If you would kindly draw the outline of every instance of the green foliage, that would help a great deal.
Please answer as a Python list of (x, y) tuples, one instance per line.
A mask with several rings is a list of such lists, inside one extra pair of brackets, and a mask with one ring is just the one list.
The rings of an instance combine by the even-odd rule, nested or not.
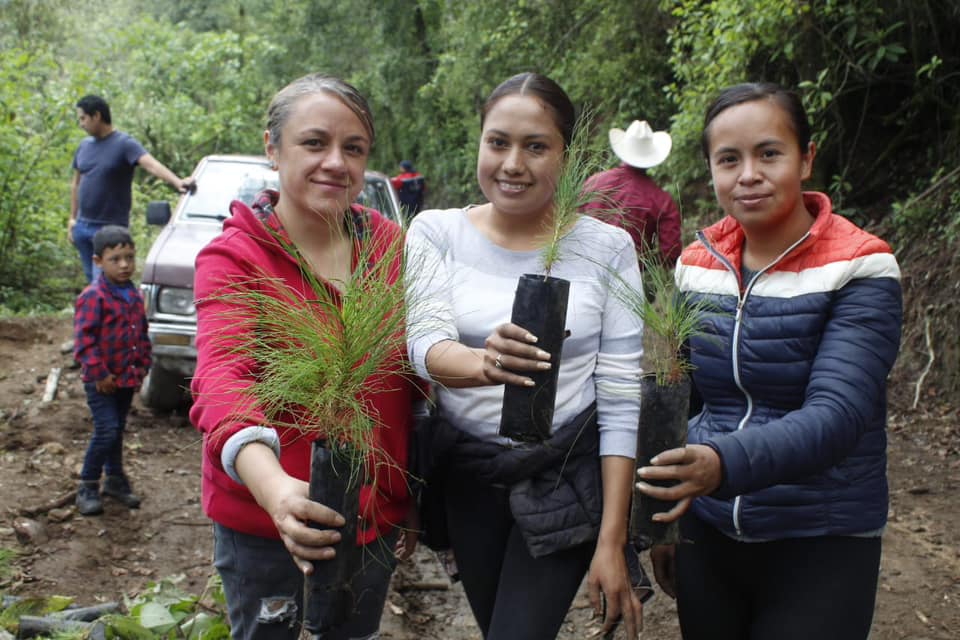
[(576, 102), (588, 102), (596, 113), (598, 126), (593, 143), (599, 148), (608, 149), (606, 130), (612, 127), (626, 128), (633, 119), (646, 120), (657, 130), (666, 129), (673, 109), (664, 90), (673, 76), (667, 64), (663, 38), (673, 21), (670, 15), (658, 10), (656, 2), (625, 2), (591, 1), (576, 4), (567, 23), (566, 31), (555, 42), (554, 49), (563, 53), (552, 72)]
[[(97, 621), (103, 625), (106, 638), (120, 640), (226, 640), (231, 636), (226, 616), (226, 604), (219, 576), (215, 574), (209, 580), (203, 592), (199, 596), (185, 592), (177, 585), (184, 580), (184, 575), (172, 576), (147, 585), (144, 591), (132, 598), (124, 597), (124, 605), (128, 613), (105, 615)], [(16, 634), (21, 616), (43, 616), (64, 611), (73, 603), (73, 599), (61, 596), (54, 596), (47, 598), (26, 598), (15, 601), (0, 613), (0, 628)], [(86, 638), (86, 632), (57, 633), (56, 638)]]
[[(800, 78), (821, 144), (818, 162), (825, 183), (830, 184), (835, 203), (842, 208), (888, 199), (893, 194), (906, 194), (913, 188), (913, 175), (933, 175), (940, 166), (955, 166), (957, 158), (958, 124), (954, 108), (960, 88), (946, 68), (960, 62), (957, 25), (960, 20), (960, 5), (925, 1), (905, 3), (888, 0), (871, 0), (854, 4), (832, 0), (822, 0), (817, 8), (817, 49), (808, 48), (809, 73)], [(905, 172), (903, 159), (910, 158), (911, 169)]]
[(428, 205), (451, 206), (481, 200), (475, 177), (480, 108), (486, 96), (501, 82), (516, 73), (534, 71), (548, 75), (564, 87), (576, 104), (590, 103), (597, 114), (591, 146), (607, 150), (606, 127), (621, 126), (635, 118), (666, 124), (670, 108), (660, 87), (669, 75), (660, 43), (667, 19), (656, 11), (653, 3), (557, 0), (529, 0), (505, 4), (469, 0), (461, 3), (421, 2), (433, 64), (431, 76), (418, 87), (411, 126), (420, 152), (420, 168), (432, 185)]
[(664, 168), (683, 184), (703, 180), (708, 172), (700, 151), (703, 115), (709, 103), (722, 89), (734, 84), (758, 79), (779, 80), (773, 63), (793, 60), (798, 34), (796, 27), (810, 9), (809, 4), (790, 0), (717, 0), (707, 3), (696, 0), (662, 0), (661, 7), (673, 16), (675, 23), (666, 40), (670, 48), (670, 63), (676, 78), (665, 89), (676, 108), (671, 127), (673, 150)]
[[(606, 129), (640, 118), (672, 133), (675, 147), (668, 161), (652, 172), (659, 181), (677, 185), (692, 219), (700, 212), (707, 169), (698, 149), (705, 106), (722, 88), (745, 80), (771, 80), (799, 89), (812, 118), (818, 151), (812, 187), (829, 191), (837, 208), (864, 225), (891, 214), (890, 202), (906, 202), (960, 162), (960, 75), (960, 4), (938, 0), (658, 0), (524, 0), (499, 4), (481, 0), (396, 2), (317, 0), (226, 0), (217, 4), (164, 0), (148, 4), (117, 0), (109, 8), (52, 0), (8, 0), (0, 5), (0, 307), (17, 311), (66, 307), (82, 285), (82, 272), (65, 233), (72, 152), (83, 135), (74, 124), (73, 103), (84, 93), (101, 93), (111, 102), (118, 127), (139, 138), (153, 155), (180, 174), (187, 174), (203, 154), (261, 151), (263, 115), (272, 93), (299, 75), (318, 70), (343, 76), (369, 97), (379, 128), (369, 167), (393, 174), (400, 159), (412, 159), (428, 180), (427, 206), (445, 207), (480, 201), (475, 175), (480, 105), (491, 89), (516, 72), (534, 70), (555, 78), (578, 104), (590, 103), (597, 113), (590, 147), (607, 150)], [(135, 179), (132, 227), (144, 256), (151, 237), (141, 222), (147, 201), (175, 196), (168, 187), (139, 170)]]
[[(705, 106), (723, 88), (737, 82), (767, 80), (799, 88), (813, 123), (814, 139), (818, 146), (814, 186), (829, 191), (838, 210), (853, 215), (861, 225), (871, 222), (889, 210), (863, 211), (863, 206), (910, 192), (914, 175), (934, 175), (939, 168), (956, 166), (960, 128), (953, 105), (957, 103), (960, 83), (948, 70), (960, 64), (958, 36), (960, 5), (930, 1), (866, 0), (854, 3), (840, 0), (717, 0), (707, 3), (690, 0), (662, 0), (661, 9), (671, 12), (676, 21), (670, 32), (671, 64), (677, 78), (667, 89), (678, 110), (673, 121), (674, 151), (666, 167), (684, 186), (698, 182), (708, 175), (697, 149)], [(904, 166), (903, 159), (910, 158), (909, 170)]]
[(0, 164), (0, 308), (48, 310), (62, 306), (72, 290), (71, 286), (79, 272), (79, 265), (66, 242), (66, 223), (69, 212), (69, 190), (68, 171), (70, 163), (69, 139), (75, 127), (69, 106), (71, 87), (61, 82), (59, 65), (53, 56), (45, 52), (11, 48), (0, 51)]
[(41, 616), (65, 610), (72, 603), (72, 599), (61, 596), (51, 596), (46, 598), (25, 598), (15, 601), (0, 612), (0, 628), (12, 633), (17, 633), (20, 616)]
[(927, 183), (918, 185), (918, 191), (905, 201), (892, 203), (892, 220), (897, 237), (903, 242), (916, 242), (921, 240), (922, 236), (932, 233), (949, 245), (956, 245), (960, 239), (960, 168), (955, 168), (951, 171), (939, 170)]
[(125, 598), (124, 604), (129, 613), (125, 616), (108, 616), (103, 619), (107, 627), (107, 637), (128, 640), (151, 640), (157, 638), (165, 638), (191, 640), (217, 640), (230, 638), (229, 627), (226, 620), (222, 586), (218, 576), (212, 576), (200, 597), (185, 592), (176, 585), (183, 580), (183, 575), (165, 578), (156, 583), (151, 583), (144, 592), (131, 599)]
[[(132, 12), (126, 15), (121, 5), (116, 12), (67, 12), (64, 3), (48, 2), (42, 5), (53, 14), (34, 25), (35, 12), (9, 7), (0, 16), (0, 27), (5, 20), (18, 25), (25, 48), (7, 48), (0, 52), (0, 166), (0, 307), (15, 312), (44, 312), (70, 305), (83, 284), (78, 255), (65, 236), (70, 203), (71, 157), (83, 133), (75, 125), (74, 103), (83, 93), (102, 94), (110, 104), (116, 126), (139, 139), (149, 152), (180, 175), (187, 175), (201, 156), (212, 153), (261, 152), (262, 112), (275, 87), (262, 81), (278, 50), (258, 34), (199, 33)], [(173, 197), (170, 188), (143, 171), (136, 172), (131, 227), (143, 257), (152, 239), (141, 221), (148, 201)], [(46, 40), (52, 24), (65, 31), (61, 38)]]
[(603, 198), (602, 194), (584, 190), (584, 184), (589, 177), (603, 168), (599, 155), (589, 148), (589, 138), (591, 130), (591, 117), (588, 113), (581, 116), (575, 129), (571, 143), (564, 154), (563, 165), (558, 178), (553, 200), (553, 210), (547, 230), (547, 241), (541, 252), (541, 257), (545, 274), (549, 275), (554, 265), (563, 258), (562, 241), (573, 229), (583, 207), (596, 200)]
[(655, 377), (658, 386), (665, 386), (678, 383), (693, 369), (685, 350), (690, 338), (700, 334), (704, 315), (714, 310), (714, 306), (702, 299), (694, 301), (678, 292), (673, 276), (673, 271), (656, 260), (643, 260), (643, 286), (639, 289), (628, 284), (615, 272), (610, 271), (614, 279), (612, 284), (614, 294), (637, 320), (643, 324), (645, 337), (645, 366)]
[[(116, 125), (140, 140), (152, 155), (181, 175), (187, 175), (201, 156), (212, 153), (262, 153), (263, 114), (270, 97), (278, 87), (264, 82), (265, 70), (280, 50), (257, 34), (196, 32), (168, 23), (141, 16), (120, 28), (108, 26), (92, 44), (103, 57), (115, 63), (106, 68), (89, 67), (88, 92), (103, 94), (111, 105)], [(77, 64), (82, 67), (89, 63), (82, 61)]]
[[(227, 356), (257, 363), (257, 380), (239, 390), (254, 401), (256, 410), (263, 411), (270, 424), (319, 435), (331, 443), (349, 443), (351, 473), (357, 473), (375, 449), (373, 430), (380, 425), (377, 416), (371, 414), (366, 399), (370, 377), (383, 373), (406, 373), (397, 355), (405, 349), (405, 305), (411, 303), (404, 291), (402, 259), (403, 234), (397, 233), (393, 238), (361, 241), (354, 271), (338, 290), (316, 277), (296, 247), (276, 237), (297, 260), (311, 288), (312, 298), (305, 301), (285, 282), (268, 275), (226, 284), (211, 297), (229, 305), (223, 316), (229, 325), (218, 346)], [(364, 237), (369, 238), (370, 230), (364, 230)], [(251, 410), (245, 406), (237, 412)]]
[(12, 564), (13, 559), (15, 558), (17, 554), (14, 550), (0, 547), (0, 583), (8, 578), (9, 578), (13, 571)]
[(67, 0), (6, 0), (0, 4), (0, 23), (4, 28), (0, 29), (0, 49), (13, 48), (22, 48), (37, 41), (54, 42), (59, 39), (65, 26), (63, 9), (68, 6)]

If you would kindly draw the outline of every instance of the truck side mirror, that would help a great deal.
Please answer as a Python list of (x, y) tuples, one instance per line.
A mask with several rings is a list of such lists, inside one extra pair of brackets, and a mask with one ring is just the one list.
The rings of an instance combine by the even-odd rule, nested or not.
[(148, 204), (146, 214), (146, 222), (151, 225), (163, 226), (167, 224), (171, 217), (171, 209), (169, 203), (165, 201), (153, 201)]

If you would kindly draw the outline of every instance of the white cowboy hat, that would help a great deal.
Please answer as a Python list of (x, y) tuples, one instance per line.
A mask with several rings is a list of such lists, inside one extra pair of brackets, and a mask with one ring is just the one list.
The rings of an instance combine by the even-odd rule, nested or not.
[(663, 162), (669, 154), (672, 146), (670, 134), (664, 131), (653, 132), (647, 122), (634, 120), (626, 131), (616, 128), (610, 129), (609, 134), (610, 145), (615, 154), (626, 164), (639, 168), (651, 168)]

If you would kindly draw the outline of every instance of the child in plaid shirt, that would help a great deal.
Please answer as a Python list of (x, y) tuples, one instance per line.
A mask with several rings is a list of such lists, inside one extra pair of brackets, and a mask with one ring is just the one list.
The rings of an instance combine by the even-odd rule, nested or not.
[(96, 515), (102, 513), (100, 478), (102, 471), (106, 474), (102, 492), (130, 508), (138, 508), (141, 500), (132, 491), (122, 465), (123, 432), (134, 393), (139, 387), (151, 364), (151, 348), (143, 299), (131, 280), (135, 265), (135, 244), (129, 232), (125, 227), (109, 225), (98, 230), (93, 239), (94, 263), (103, 273), (84, 289), (77, 300), (74, 321), (75, 358), (81, 363), (83, 382), (94, 425), (94, 432), (86, 453), (76, 500), (81, 515)]

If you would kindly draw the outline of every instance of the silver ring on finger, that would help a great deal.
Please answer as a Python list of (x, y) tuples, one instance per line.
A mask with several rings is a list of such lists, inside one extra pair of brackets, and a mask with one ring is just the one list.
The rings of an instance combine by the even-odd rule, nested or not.
[(494, 363), (495, 367), (499, 369), (503, 369), (503, 365), (501, 360), (502, 356), (502, 354), (498, 354), (496, 358)]

